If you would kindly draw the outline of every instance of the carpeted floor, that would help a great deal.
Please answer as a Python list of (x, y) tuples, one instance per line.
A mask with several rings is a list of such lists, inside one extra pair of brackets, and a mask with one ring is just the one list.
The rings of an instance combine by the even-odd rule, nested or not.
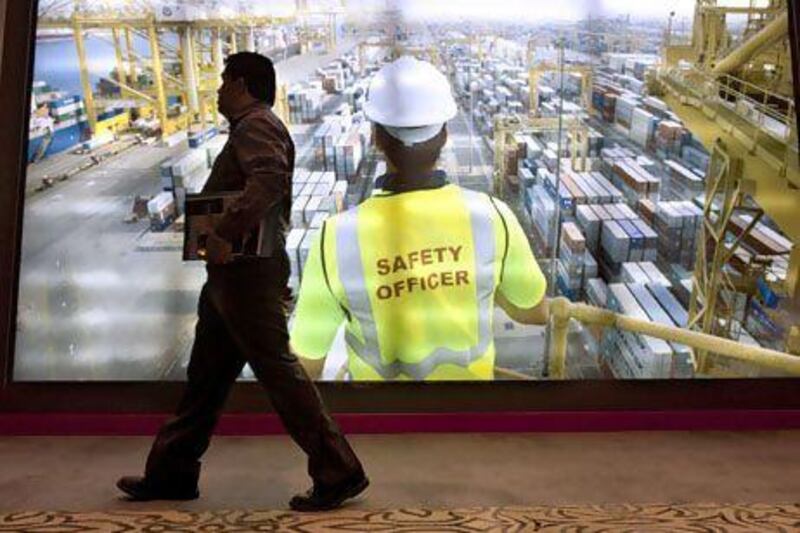
[(485, 532), (569, 531), (592, 532), (759, 532), (764, 531), (787, 532), (800, 530), (800, 504), (776, 505), (752, 504), (744, 505), (687, 504), (683, 505), (641, 505), (493, 507), (446, 510), (411, 509), (393, 510), (344, 510), (320, 514), (300, 514), (283, 511), (210, 511), (196, 512), (174, 511), (118, 512), (22, 512), (0, 515), (0, 532), (70, 532), (77, 531), (120, 532), (136, 531), (157, 532), (230, 532), (267, 531), (316, 532), (326, 531), (367, 532)]

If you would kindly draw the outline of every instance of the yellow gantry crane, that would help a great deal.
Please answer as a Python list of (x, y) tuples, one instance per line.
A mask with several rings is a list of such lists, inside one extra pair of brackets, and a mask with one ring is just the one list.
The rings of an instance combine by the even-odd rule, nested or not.
[(560, 135), (565, 131), (570, 146), (571, 164), (573, 170), (582, 171), (586, 170), (589, 147), (589, 130), (585, 122), (579, 117), (574, 116), (562, 117), (560, 122), (558, 117), (538, 117), (531, 115), (505, 115), (501, 114), (494, 117), (494, 142), (493, 146), (494, 154), (494, 178), (493, 182), (494, 194), (504, 198), (506, 185), (509, 178), (508, 174), (507, 153), (509, 147), (515, 134), (522, 133), (543, 134), (548, 133)]
[[(685, 341), (694, 348), (697, 375), (731, 375), (729, 364), (736, 359), (766, 368), (773, 366), (794, 375), (800, 368), (800, 358), (794, 359), (789, 353), (800, 354), (800, 166), (788, 37), (788, 14), (785, 0), (773, 0), (765, 7), (728, 7), (711, 0), (697, 2), (692, 43), (674, 44), (666, 40), (663, 62), (655, 76), (655, 85), (666, 102), (710, 152), (712, 158), (707, 172), (704, 218), (697, 250), (689, 328), (709, 337), (690, 338), (688, 332), (648, 333), (664, 339)], [(745, 275), (738, 275), (731, 266), (748, 237), (765, 218), (771, 219), (792, 242), (785, 278), (769, 283), (770, 288), (785, 298), (782, 313), (786, 334), (782, 348), (786, 353), (755, 348), (718, 338), (736, 339), (742, 292), (752, 295), (756, 289), (755, 279), (769, 270), (771, 258), (754, 257)], [(506, 151), (516, 131), (557, 131), (556, 119), (498, 116), (494, 122), (495, 164), (495, 192), (502, 194), (507, 172)], [(580, 152), (579, 119), (563, 117), (563, 128), (569, 132), (568, 142), (573, 143), (573, 155)], [(745, 32), (737, 37), (728, 32), (725, 17), (729, 14), (749, 16)], [(564, 377), (564, 345), (553, 344), (557, 370), (552, 375)], [(531, 73), (531, 110), (536, 107), (535, 71)], [(619, 321), (626, 317), (615, 316), (616, 326), (629, 330), (637, 330)], [(590, 324), (594, 318), (570, 313), (572, 317)], [(759, 360), (761, 352), (769, 353), (768, 360)], [(544, 64), (538, 70), (558, 68)], [(568, 320), (561, 320), (563, 333)], [(591, 309), (597, 316), (603, 312)]]
[(575, 72), (581, 74), (581, 96), (584, 108), (591, 113), (592, 66), (584, 64), (569, 64), (562, 67), (548, 61), (536, 61), (535, 54), (536, 39), (529, 39), (527, 48), (526, 61), (528, 66), (529, 82), (529, 114), (500, 114), (494, 117), (493, 128), (494, 173), (493, 180), (494, 194), (504, 197), (507, 182), (510, 178), (508, 171), (507, 152), (515, 134), (520, 133), (543, 134), (547, 133), (561, 135), (564, 131), (570, 150), (572, 170), (581, 171), (586, 170), (589, 148), (589, 130), (585, 121), (579, 116), (547, 117), (538, 116), (538, 84), (543, 73), (553, 71), (562, 73)]
[[(752, 280), (734, 274), (731, 265), (741, 247), (762, 217), (770, 218), (792, 242), (785, 278), (769, 287), (784, 298), (783, 325), (787, 332), (784, 344), (786, 350), (800, 353), (800, 176), (796, 117), (789, 42), (788, 6), (785, 0), (770, 0), (766, 6), (729, 6), (715, 0), (697, 0), (691, 43), (672, 44), (668, 36), (662, 64), (656, 75), (656, 85), (665, 101), (709, 151), (712, 157), (707, 173), (703, 224), (698, 247), (690, 312), (690, 326), (702, 332), (736, 338), (737, 295), (746, 290), (754, 292)], [(748, 15), (746, 29), (741, 36), (732, 36), (728, 29), (728, 15)], [(699, 372), (715, 373), (716, 358), (707, 351), (699, 351)], [(750, 221), (743, 228), (740, 220)], [(758, 263), (755, 272), (764, 269)]]
[(529, 71), (529, 112), (534, 116), (538, 116), (539, 98), (539, 91), (538, 87), (541, 76), (546, 72), (576, 73), (581, 75), (581, 97), (583, 106), (590, 114), (592, 110), (592, 98), (591, 98), (593, 74), (593, 68), (591, 64), (573, 63), (565, 64), (561, 66), (546, 60), (544, 61), (537, 61), (535, 55), (536, 39), (529, 39), (527, 46), (527, 63)]
[(592, 88), (593, 70), (590, 65), (578, 64), (568, 64), (561, 67), (549, 62), (546, 61), (533, 64), (529, 67), (529, 107), (530, 111), (534, 116), (538, 115), (539, 101), (539, 90), (538, 88), (541, 77), (545, 72), (551, 72), (576, 73), (581, 75), (581, 98), (584, 110), (585, 108), (590, 114), (592, 111), (592, 100), (591, 96)]
[(458, 36), (450, 35), (438, 40), (440, 44), (445, 46), (452, 45), (464, 45), (468, 47), (471, 52), (474, 48), (477, 57), (480, 62), (483, 62), (485, 58), (485, 53), (483, 39), (482, 35), (478, 34), (472, 34), (468, 35), (462, 35)]
[[(107, 126), (98, 121), (98, 105), (104, 101), (96, 97), (89, 76), (89, 59), (86, 44), (86, 35), (102, 37), (110, 32), (115, 54), (115, 76), (104, 77), (104, 81), (119, 87), (123, 99), (133, 101), (140, 116), (159, 120), (162, 135), (166, 136), (195, 124), (205, 125), (208, 121), (217, 122), (216, 94), (226, 53), (234, 53), (241, 48), (255, 51), (254, 28), (296, 24), (297, 13), (287, 16), (264, 16), (260, 15), (214, 16), (193, 18), (174, 8), (155, 8), (144, 0), (96, 1), (74, 0), (70, 15), (64, 15), (62, 10), (48, 10), (37, 24), (40, 29), (72, 29), (79, 63), (79, 71), (88, 121), (93, 134)], [(135, 46), (143, 41), (147, 43), (147, 55), (143, 55)], [(181, 105), (171, 109), (169, 101), (177, 98)]]
[[(343, 16), (347, 10), (346, 0), (340, 0), (339, 6), (331, 9), (310, 9), (308, 5), (308, 0), (296, 0), (296, 16), (300, 23), (301, 29), (301, 50), (305, 51), (309, 49), (312, 42), (318, 41), (326, 43), (326, 47), (329, 52), (335, 50), (337, 43), (337, 23), (338, 17)], [(325, 17), (326, 22), (323, 28), (312, 26), (309, 19), (316, 16), (320, 16)]]

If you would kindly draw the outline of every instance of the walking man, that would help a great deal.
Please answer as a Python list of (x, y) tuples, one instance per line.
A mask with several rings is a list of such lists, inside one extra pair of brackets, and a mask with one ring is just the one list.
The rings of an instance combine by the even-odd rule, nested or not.
[[(188, 368), (188, 382), (175, 416), (161, 428), (149, 453), (143, 477), (121, 477), (116, 486), (135, 500), (176, 499), (197, 499), (201, 457), (207, 448), (230, 389), (248, 362), (292, 438), (308, 456), (308, 469), (314, 487), (289, 501), (292, 509), (303, 511), (332, 509), (362, 492), (369, 484), (361, 464), (324, 406), (313, 383), (290, 349), (284, 305), (290, 265), (285, 250), (285, 233), (289, 223), (295, 151), (289, 132), (272, 111), (275, 98), (275, 71), (271, 60), (258, 54), (246, 52), (229, 56), (218, 94), (218, 108), (230, 123), (230, 138), (215, 162), (204, 192), (242, 191), (240, 198), (228, 208), (206, 244), (207, 279), (199, 299), (196, 335)], [(258, 255), (231, 259), (231, 243), (260, 225), (264, 232)]]

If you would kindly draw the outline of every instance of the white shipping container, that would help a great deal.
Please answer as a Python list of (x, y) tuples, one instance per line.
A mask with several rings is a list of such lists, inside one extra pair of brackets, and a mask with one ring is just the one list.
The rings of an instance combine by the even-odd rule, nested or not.
[(182, 186), (186, 191), (186, 192), (195, 194), (201, 192), (209, 177), (210, 177), (211, 170), (202, 166), (188, 176), (182, 178)]
[(323, 184), (330, 184), (332, 187), (336, 181), (335, 173), (332, 171), (327, 172), (321, 172), (318, 183)]
[(598, 277), (598, 265), (592, 254), (588, 249), (584, 254), (584, 270), (583, 274), (584, 278), (584, 286), (587, 279)]
[(625, 97), (621, 98), (618, 98), (615, 105), (615, 122), (623, 126), (624, 128), (629, 129), (630, 127), (634, 109), (636, 108), (638, 102), (632, 98)]
[(637, 230), (641, 233), (644, 241), (643, 246), (643, 261), (654, 261), (657, 259), (658, 235), (646, 222), (638, 218), (632, 221)]
[(152, 216), (159, 216), (169, 210), (174, 204), (174, 198), (171, 192), (161, 192), (148, 201), (147, 205), (148, 213)]
[(331, 194), (333, 186), (333, 184), (323, 183), (317, 183), (313, 190), (313, 196), (326, 196)]
[(607, 295), (608, 289), (606, 283), (600, 278), (595, 278), (597, 277), (586, 280), (585, 285), (585, 289), (589, 303), (598, 307), (605, 308), (607, 307)]
[(621, 220), (635, 220), (639, 218), (637, 214), (625, 203), (618, 203), (613, 206), (619, 211)]
[(670, 109), (665, 102), (655, 97), (650, 96), (643, 99), (644, 103), (649, 106), (660, 111), (666, 112)]
[[(668, 342), (668, 346), (672, 349), (671, 359), (663, 362), (659, 371), (663, 373), (660, 377), (669, 378), (692, 377), (694, 372), (693, 363), (693, 357), (690, 349), (686, 346), (679, 343)], [(650, 319), (654, 322), (673, 327), (677, 326), (656, 298), (648, 290), (644, 284), (630, 284), (628, 288)]]
[(308, 230), (300, 246), (298, 256), (299, 254), (299, 265), (301, 269), (304, 269), (311, 249), (311, 246), (315, 244), (316, 239), (319, 233), (319, 230)]
[(588, 203), (607, 203), (611, 201), (610, 197), (604, 189), (597, 184), (591, 173), (582, 173), (575, 175), (574, 179), (581, 189), (585, 191), (587, 195), (587, 199)]
[(319, 207), (318, 212), (325, 213), (329, 215), (333, 215), (341, 211), (338, 207), (335, 199), (333, 195), (324, 197)]
[(631, 241), (630, 237), (616, 221), (608, 221), (603, 224), (601, 234), (601, 245), (613, 262), (621, 263), (627, 261), (629, 257)]
[(188, 131), (184, 130), (173, 134), (167, 137), (163, 138), (162, 144), (167, 147), (172, 147), (176, 146), (181, 143), (187, 141), (188, 137)]
[(172, 166), (172, 175), (176, 177), (182, 177), (187, 176), (202, 166), (208, 167), (208, 157), (206, 151), (203, 149), (190, 149), (176, 159)]
[(286, 249), (290, 264), (291, 276), (295, 277), (299, 280), (302, 276), (302, 272), (300, 268), (300, 261), (299, 250), (306, 233), (305, 229), (296, 228), (289, 231), (286, 240)]
[(311, 175), (311, 171), (306, 168), (294, 168), (294, 174), (292, 177), (292, 183), (298, 184), (299, 183), (308, 183), (308, 179)]
[(542, 244), (549, 249), (553, 239), (553, 224), (551, 224), (552, 218), (555, 212), (555, 203), (542, 185), (535, 185), (532, 189), (531, 217), (538, 232), (544, 241)]
[(299, 195), (302, 196), (313, 196), (316, 185), (315, 183), (308, 182), (304, 184), (300, 190)]
[(599, 219), (596, 212), (589, 205), (580, 205), (576, 207), (576, 220), (579, 226), (586, 236), (588, 244), (591, 235), (595, 240), (599, 233)]
[[(619, 335), (626, 343), (632, 358), (631, 365), (636, 377), (648, 379), (669, 377), (669, 369), (671, 365), (672, 349), (665, 341), (628, 332), (624, 332)], [(645, 321), (650, 321), (649, 317), (626, 286), (622, 284), (610, 284), (609, 289), (609, 294), (614, 301), (612, 305), (627, 316)]]
[(308, 196), (299, 196), (293, 202), (290, 213), (290, 220), (293, 227), (298, 228), (303, 227), (304, 223), (304, 211), (310, 197)]
[(101, 135), (95, 136), (81, 145), (84, 150), (94, 150), (110, 143), (114, 140), (114, 135), (110, 133), (106, 133)]
[(330, 215), (329, 213), (318, 211), (314, 215), (309, 224), (309, 229), (321, 229), (324, 223)]
[(303, 216), (304, 223), (307, 225), (310, 224), (315, 214), (320, 210), (320, 206), (323, 200), (324, 196), (311, 196), (305, 206)]
[(303, 168), (295, 168), (292, 181), (295, 185), (307, 183), (311, 174), (310, 170)]
[(645, 284), (651, 281), (650, 279), (644, 271), (640, 268), (639, 263), (631, 262), (626, 262), (622, 264), (622, 280), (627, 283), (634, 283)]
[(654, 116), (641, 107), (637, 107), (632, 112), (630, 128), (630, 138), (635, 142), (641, 146), (646, 146), (655, 133), (656, 121)]
[(669, 280), (658, 268), (654, 263), (649, 261), (639, 263), (639, 266), (648, 277), (651, 283), (668, 287), (672, 286)]
[(219, 134), (205, 142), (204, 146), (207, 156), (207, 164), (209, 168), (213, 167), (214, 162), (222, 151), (228, 139), (228, 135)]

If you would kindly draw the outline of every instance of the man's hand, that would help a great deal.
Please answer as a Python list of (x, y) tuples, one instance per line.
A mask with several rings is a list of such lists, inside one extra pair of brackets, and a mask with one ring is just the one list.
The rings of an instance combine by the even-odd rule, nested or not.
[(218, 265), (227, 263), (231, 261), (232, 245), (226, 240), (220, 237), (214, 232), (213, 232), (208, 235), (205, 248), (200, 255), (209, 264)]

